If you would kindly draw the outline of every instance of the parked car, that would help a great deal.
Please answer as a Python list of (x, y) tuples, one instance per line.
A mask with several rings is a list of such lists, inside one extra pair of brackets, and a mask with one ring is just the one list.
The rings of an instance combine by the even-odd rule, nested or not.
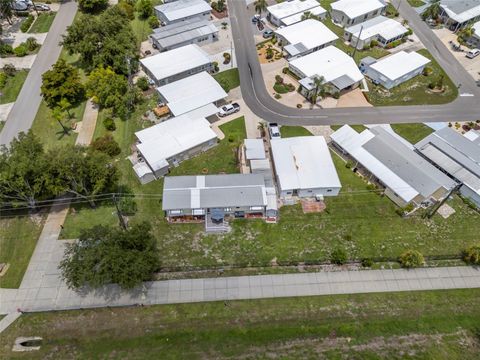
[(473, 49), (469, 50), (466, 54), (466, 57), (470, 59), (472, 59), (479, 55), (480, 53), (480, 49)]
[(260, 21), (261, 16), (258, 14), (257, 14), (253, 16), (251, 21), (253, 22), (251, 23), (256, 23)]
[(263, 38), (267, 39), (273, 37), (273, 31), (269, 29), (268, 29), (264, 31), (263, 34)]
[(277, 123), (269, 123), (268, 127), (269, 129), (270, 138), (273, 140), (273, 139), (277, 139), (281, 138), (280, 130), (279, 127)]
[(219, 109), (218, 116), (220, 117), (224, 117), (237, 112), (240, 110), (240, 105), (237, 103), (231, 103), (233, 104), (228, 104), (223, 106), (220, 108)]
[(12, 9), (16, 11), (26, 11), (28, 8), (28, 4), (25, 2), (21, 1), (17, 1), (12, 3)]
[(38, 5), (37, 2), (34, 6), (36, 10), (41, 11), (49, 11), (52, 9), (46, 4), (39, 3)]

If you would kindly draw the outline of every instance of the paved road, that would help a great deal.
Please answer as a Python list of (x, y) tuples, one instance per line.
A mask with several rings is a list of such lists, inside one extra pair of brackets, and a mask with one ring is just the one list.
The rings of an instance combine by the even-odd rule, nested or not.
[(450, 76), (458, 84), (462, 84), (460, 93), (475, 94), (475, 97), (467, 96), (460, 97), (452, 103), (444, 105), (379, 107), (371, 108), (318, 109), (312, 110), (291, 108), (277, 102), (271, 97), (266, 89), (253, 38), (252, 27), (249, 14), (244, 1), (229, 0), (229, 5), (232, 31), (240, 76), (242, 93), (245, 102), (256, 115), (270, 122), (272, 121), (284, 124), (312, 125), (345, 124), (405, 123), (414, 122), (438, 122), (468, 120), (477, 120), (480, 113), (480, 90), (475, 85), (474, 81), (427, 26), (419, 20), (418, 14), (403, 1), (400, 11), (409, 22), (414, 30)]
[(42, 80), (41, 79), (42, 74), (49, 69), (57, 60), (61, 51), (61, 47), (59, 43), (61, 40), (61, 35), (65, 33), (66, 28), (72, 23), (77, 11), (77, 3), (72, 0), (68, 0), (62, 3), (48, 34), (37, 56), (15, 103), (11, 111), (8, 116), (6, 124), (0, 134), (0, 145), (8, 145), (19, 133), (28, 131), (32, 125), (38, 110), (41, 100), (40, 89)]

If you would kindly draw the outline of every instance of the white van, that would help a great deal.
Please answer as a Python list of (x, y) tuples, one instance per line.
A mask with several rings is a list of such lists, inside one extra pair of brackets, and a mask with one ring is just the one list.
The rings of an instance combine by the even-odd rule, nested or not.
[(469, 50), (466, 55), (467, 58), (472, 59), (479, 55), (480, 54), (480, 50), (478, 49), (471, 49), (473, 50)]

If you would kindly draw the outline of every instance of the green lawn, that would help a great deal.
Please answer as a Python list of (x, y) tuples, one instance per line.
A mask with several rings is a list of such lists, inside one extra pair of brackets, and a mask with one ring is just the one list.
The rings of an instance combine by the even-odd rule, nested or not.
[(6, 274), (0, 278), (0, 287), (5, 288), (18, 288), (20, 284), (34, 249), (42, 228), (43, 216), (37, 216), (33, 218), (24, 215), (16, 217), (0, 219), (0, 263), (9, 263), (10, 265)]
[(40, 13), (38, 17), (35, 20), (28, 32), (31, 33), (44, 33), (48, 32), (53, 22), (56, 15), (56, 13), (54, 12), (50, 12), (46, 13)]
[(32, 334), (44, 338), (41, 349), (23, 355), (30, 359), (61, 358), (104, 359), (110, 358), (135, 359), (163, 359), (436, 359), (463, 360), (478, 359), (480, 348), (478, 320), (480, 316), (480, 289), (329, 296), (271, 299), (119, 308), (112, 308), (24, 314), (1, 335), (0, 342), (0, 358), (23, 357), (18, 353), (12, 353), (11, 348), (16, 337)]
[[(427, 50), (423, 49), (417, 52), (429, 58), (433, 61), (426, 66), (432, 69), (432, 73), (428, 76), (420, 75), (392, 89), (388, 90), (380, 85), (374, 85), (370, 80), (368, 83), (370, 91), (365, 94), (369, 102), (375, 106), (413, 105), (441, 104), (448, 103), (454, 100), (458, 95), (458, 90), (451, 80), (448, 76)], [(432, 82), (437, 80), (443, 75), (444, 90), (442, 93), (432, 92), (427, 86)]]
[(419, 123), (414, 123), (410, 124), (393, 124), (391, 125), (395, 132), (403, 137), (411, 143), (414, 144), (418, 142), (430, 134), (434, 132), (434, 130), (427, 126), (423, 124)]
[[(136, 11), (134, 14), (135, 18), (131, 21), (131, 25), (137, 40), (137, 44), (140, 49), (140, 43), (148, 39), (148, 37), (152, 32), (153, 30), (148, 23), (148, 19), (141, 19)], [(152, 0), (152, 6), (156, 6), (162, 3), (162, 1), (160, 0)]]
[(407, 0), (410, 6), (411, 5), (413, 7), (419, 7), (425, 5), (425, 2), (421, 0)]
[(19, 93), (28, 74), (28, 70), (18, 70), (13, 77), (9, 77), (4, 87), (0, 90), (1, 94), (0, 99), (0, 104), (4, 104), (13, 102), (16, 100)]
[(327, 10), (331, 10), (331, 3), (337, 0), (318, 0), (318, 1), (323, 8)]
[(234, 69), (230, 69), (226, 70), (214, 75), (214, 78), (219, 82), (223, 80), (223, 81), (227, 81), (230, 87), (230, 89), (233, 89), (239, 86), (240, 86), (240, 82), (238, 69), (236, 68), (232, 68)]
[(310, 131), (305, 128), (301, 126), (281, 126), (281, 137), (284, 138), (294, 137), (301, 136), (311, 136), (313, 135)]
[[(364, 125), (348, 125), (355, 130), (359, 133), (360, 133), (364, 130), (367, 129)], [(342, 127), (344, 125), (331, 125), (330, 128), (335, 131)]]

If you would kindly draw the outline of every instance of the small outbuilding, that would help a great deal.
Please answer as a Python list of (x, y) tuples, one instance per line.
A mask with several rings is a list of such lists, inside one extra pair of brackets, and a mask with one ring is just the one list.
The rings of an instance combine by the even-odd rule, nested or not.
[(247, 161), (256, 160), (266, 159), (265, 147), (264, 144), (263, 139), (245, 139), (244, 141), (245, 153), (245, 157)]
[(342, 27), (354, 25), (383, 14), (386, 8), (386, 3), (382, 0), (339, 0), (331, 3), (331, 9), (330, 14), (334, 22)]
[(218, 113), (218, 102), (226, 98), (227, 94), (220, 85), (211, 75), (206, 72), (199, 73), (157, 88), (160, 98), (168, 107), (173, 115), (176, 116), (189, 113), (190, 117), (208, 117)]
[(321, 22), (313, 19), (308, 19), (275, 31), (279, 46), (283, 46), (288, 58), (293, 58), (306, 55), (313, 52), (334, 44), (339, 37), (334, 33)]
[(181, 22), (175, 23), (154, 29), (150, 37), (153, 46), (161, 52), (167, 51), (187, 45), (191, 44), (202, 45), (208, 44), (218, 40), (218, 35), (219, 31), (213, 23), (205, 19), (192, 18)]
[(274, 25), (278, 27), (291, 25), (301, 21), (304, 14), (308, 12), (320, 19), (325, 19), (327, 12), (319, 3), (317, 0), (287, 0), (267, 7), (267, 19)]
[(303, 197), (330, 196), (337, 196), (341, 188), (341, 184), (339, 179), (324, 137), (320, 136), (303, 136), (301, 137), (295, 137), (278, 139), (271, 142), (273, 162), (278, 186), (281, 198), (287, 199), (294, 196)]
[(158, 86), (162, 86), (204, 71), (210, 72), (214, 70), (214, 66), (207, 53), (195, 44), (191, 44), (172, 50), (167, 53), (162, 53), (147, 57), (140, 60), (141, 67), (151, 80)]
[(345, 29), (344, 38), (345, 40), (350, 42), (352, 46), (362, 50), (366, 46), (370, 46), (372, 41), (376, 41), (378, 45), (384, 47), (394, 42), (402, 39), (408, 34), (409, 30), (397, 21), (383, 16), (378, 16), (367, 21), (347, 28)]
[(154, 9), (157, 17), (163, 25), (167, 25), (178, 22), (186, 21), (194, 18), (203, 19), (209, 19), (212, 8), (205, 0), (178, 0), (175, 1), (156, 6)]
[(431, 62), (429, 59), (416, 52), (409, 52), (401, 51), (397, 53), (381, 59), (377, 61), (370, 57), (363, 59), (360, 64), (360, 68), (365, 75), (371, 79), (373, 83), (381, 85), (388, 89), (390, 89), (421, 74), (427, 64)]

